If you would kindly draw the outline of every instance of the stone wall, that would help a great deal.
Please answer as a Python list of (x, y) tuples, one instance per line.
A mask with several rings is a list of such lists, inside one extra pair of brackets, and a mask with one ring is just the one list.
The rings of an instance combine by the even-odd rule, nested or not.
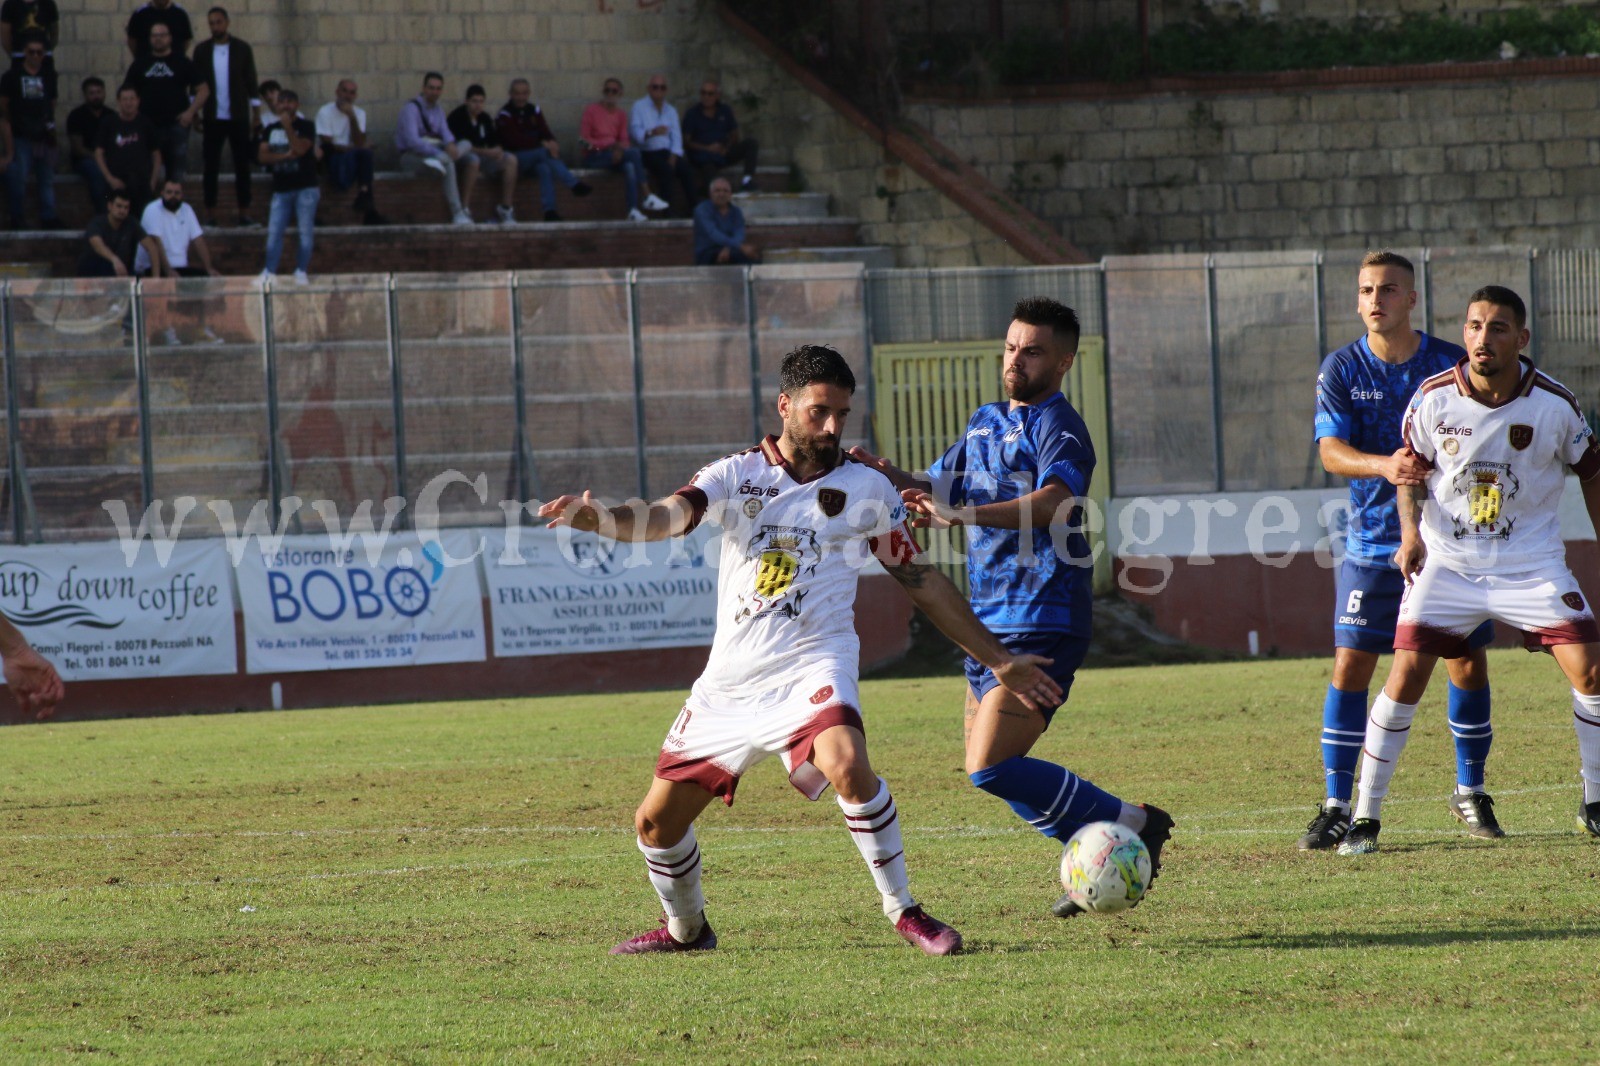
[(1600, 82), (1591, 76), (1249, 93), (1164, 95), (1113, 99), (910, 106), (909, 115), (1089, 254), (1420, 245), (1510, 244), (1560, 248), (1600, 246)]

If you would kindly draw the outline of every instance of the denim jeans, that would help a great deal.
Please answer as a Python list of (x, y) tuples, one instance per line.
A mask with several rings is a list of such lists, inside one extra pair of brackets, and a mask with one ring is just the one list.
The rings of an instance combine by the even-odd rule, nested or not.
[(106, 212), (109, 186), (96, 159), (92, 155), (79, 158), (75, 164), (76, 171), (84, 181), (90, 198), (93, 213), (98, 215)]
[(552, 156), (547, 149), (542, 147), (513, 153), (518, 161), (520, 173), (525, 174), (536, 170), (540, 183), (542, 208), (546, 211), (556, 210), (555, 180), (570, 188), (579, 181), (560, 158)]
[(295, 216), (298, 235), (298, 251), (296, 259), (296, 271), (308, 271), (313, 251), (313, 237), (316, 209), (320, 199), (320, 187), (314, 186), (305, 189), (272, 193), (265, 269), (276, 274), (281, 258), (285, 235), (291, 215)]
[(610, 148), (591, 151), (585, 156), (584, 165), (592, 169), (621, 170), (625, 180), (627, 206), (631, 211), (639, 207), (639, 191), (643, 178), (643, 165), (639, 150), (633, 147), (624, 148), (621, 162), (612, 162)]
[(187, 172), (187, 159), (191, 129), (175, 121), (168, 126), (157, 128), (156, 144), (162, 154), (164, 169), (163, 180), (172, 180), (183, 181)]
[(6, 172), (11, 226), (16, 229), (24, 228), (26, 205), (26, 188), (30, 174), (36, 174), (40, 206), (40, 223), (50, 223), (58, 219), (54, 188), (54, 168), (56, 152), (53, 146), (19, 138), (14, 141), (14, 157)]
[(373, 155), (371, 148), (346, 148), (339, 151), (330, 151), (325, 153), (328, 176), (336, 189), (343, 192), (355, 184), (370, 190), (374, 179)]

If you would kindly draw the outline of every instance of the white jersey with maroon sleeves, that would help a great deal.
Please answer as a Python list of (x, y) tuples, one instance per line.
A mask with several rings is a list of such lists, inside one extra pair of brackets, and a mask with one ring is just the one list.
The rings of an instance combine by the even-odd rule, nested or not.
[(838, 466), (801, 482), (770, 436), (757, 447), (707, 464), (679, 493), (694, 507), (696, 523), (707, 514), (722, 526), (717, 626), (709, 661), (696, 689), (719, 695), (774, 687), (784, 674), (820, 660), (838, 660), (854, 678), (860, 654), (853, 613), (858, 576), (879, 548), (878, 538), (889, 537), (884, 553), (908, 562), (918, 550), (905, 523), (906, 511), (897, 491), (884, 475), (846, 456)]
[(1572, 394), (1523, 358), (1520, 385), (1510, 400), (1494, 406), (1475, 397), (1469, 388), (1467, 359), (1424, 382), (1411, 401), (1403, 425), (1403, 442), (1431, 468), (1426, 481), (1431, 498), (1424, 507), (1420, 531), (1430, 559), (1463, 573), (1515, 573), (1565, 558), (1559, 528), (1558, 508), (1568, 467), (1584, 481), (1600, 474), (1600, 449)]

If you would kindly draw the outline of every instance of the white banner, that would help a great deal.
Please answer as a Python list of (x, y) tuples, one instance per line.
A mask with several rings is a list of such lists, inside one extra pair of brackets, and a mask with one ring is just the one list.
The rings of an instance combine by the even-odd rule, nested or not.
[(484, 531), (482, 560), (490, 598), (495, 654), (502, 657), (711, 645), (715, 624), (717, 527), (705, 527), (687, 537), (640, 545), (619, 544), (570, 530), (519, 529), (511, 546), (504, 530)]
[(104, 543), (0, 548), (0, 608), (43, 656), (52, 661), (66, 682), (135, 678), (228, 674), (237, 672), (235, 624), (227, 555), (219, 541), (184, 541), (161, 546), (168, 562), (161, 566), (151, 541), (143, 541), (131, 565), (119, 543)]
[(383, 538), (383, 548), (369, 559), (366, 542), (360, 535), (338, 544), (325, 535), (285, 537), (272, 552), (247, 551), (236, 570), (246, 635), (246, 670), (251, 674), (483, 661), (486, 654), (477, 566), (470, 561), (477, 541), (469, 530), (447, 530), (424, 541), (416, 534), (392, 533)]

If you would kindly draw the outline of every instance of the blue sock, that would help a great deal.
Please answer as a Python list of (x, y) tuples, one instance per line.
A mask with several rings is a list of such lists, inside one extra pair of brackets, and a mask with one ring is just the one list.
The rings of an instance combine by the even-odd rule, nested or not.
[(1326, 692), (1323, 713), (1322, 749), (1327, 798), (1349, 805), (1353, 794), (1354, 778), (1366, 727), (1368, 691), (1343, 691), (1330, 684)]
[(1487, 685), (1478, 690), (1460, 690), (1452, 682), (1448, 689), (1448, 716), (1450, 729), (1455, 740), (1457, 762), (1458, 784), (1476, 791), (1483, 791), (1485, 766), (1492, 744), (1493, 730), (1490, 721), (1490, 689)]
[(1121, 812), (1122, 801), (1056, 764), (1022, 756), (1014, 756), (970, 775), (973, 785), (1005, 800), (1017, 815), (1047, 836), (1064, 842), (1079, 828), (1091, 822), (1115, 820)]

